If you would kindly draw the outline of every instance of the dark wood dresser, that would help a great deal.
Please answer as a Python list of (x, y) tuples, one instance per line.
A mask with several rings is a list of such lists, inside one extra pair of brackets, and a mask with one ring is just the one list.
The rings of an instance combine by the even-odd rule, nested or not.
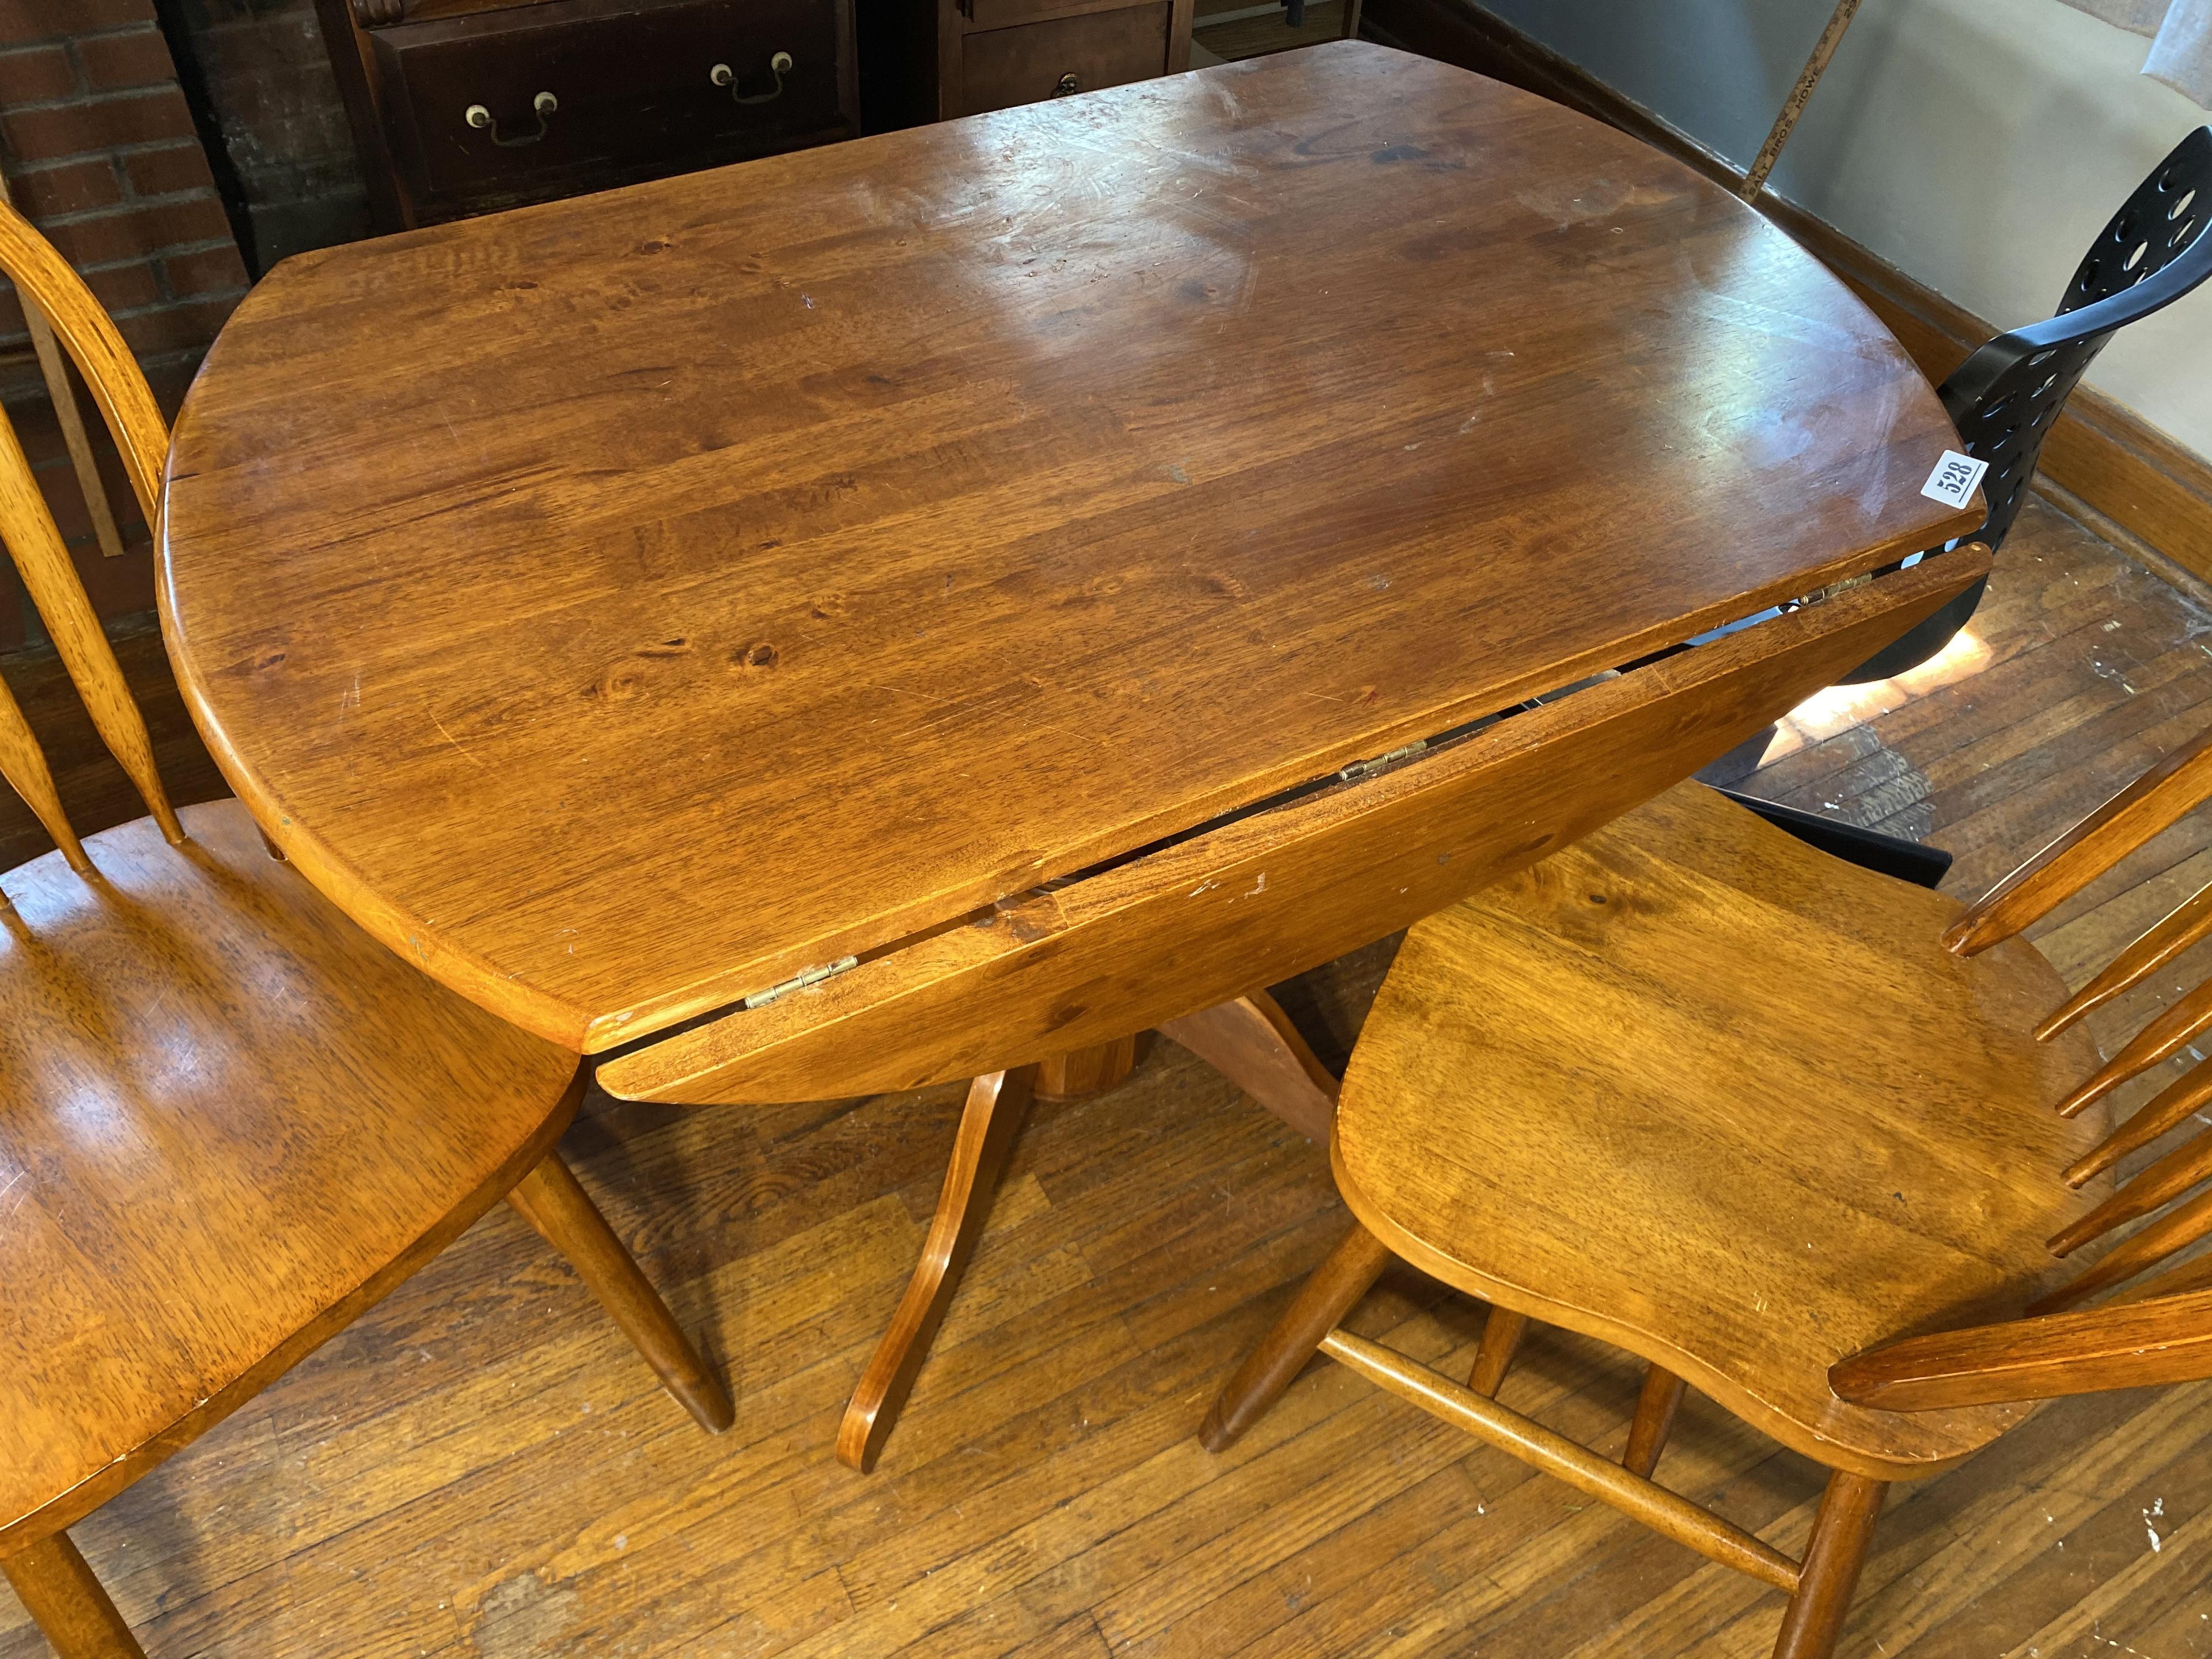
[(936, 116), (949, 118), (1149, 78), (1188, 68), (1194, 0), (937, 0)]
[(849, 137), (860, 131), (852, 0), (316, 0), (380, 228), (394, 230)]

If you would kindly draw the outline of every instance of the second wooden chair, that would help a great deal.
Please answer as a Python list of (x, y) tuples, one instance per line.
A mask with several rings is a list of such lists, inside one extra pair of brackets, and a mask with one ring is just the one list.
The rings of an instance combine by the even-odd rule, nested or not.
[[(2036, 1400), (2212, 1376), (2212, 1257), (2196, 1257), (2081, 1310), (2212, 1232), (2212, 1133), (2197, 1132), (2114, 1189), (2114, 1165), (2186, 1124), (2212, 1097), (2212, 1063), (2186, 1073), (2112, 1133), (2105, 1121), (2112, 1090), (2178, 1055), (2212, 1024), (2212, 983), (2160, 1013), (2105, 1065), (2077, 1022), (2212, 933), (2212, 887), (2155, 925), (2075, 997), (2020, 931), (2212, 793), (2212, 735), (2147, 774), (1973, 908), (1830, 858), (1699, 785), (1686, 785), (1409, 932), (1353, 1053), (1331, 1146), (1336, 1180), (1357, 1224), (1224, 1391), (1201, 1434), (1215, 1450), (1234, 1442), (1286, 1388), (1315, 1350), (1789, 1598), (1775, 1651), (1783, 1659), (1823, 1659), (1833, 1651), (1887, 1485), (1947, 1470), (2016, 1425)], [(1832, 1472), (1801, 1561), (1652, 1480), (1685, 1386), (1692, 1383), (1738, 1417)], [(1620, 1345), (1648, 1363), (1642, 1396), (1618, 1461), (1565, 1438), (1494, 1399), (1532, 1318)], [(1340, 1327), (1394, 1256), (1492, 1306), (1470, 1377), (1462, 1383)], [(2063, 1259), (2151, 1217), (2081, 1273)]]

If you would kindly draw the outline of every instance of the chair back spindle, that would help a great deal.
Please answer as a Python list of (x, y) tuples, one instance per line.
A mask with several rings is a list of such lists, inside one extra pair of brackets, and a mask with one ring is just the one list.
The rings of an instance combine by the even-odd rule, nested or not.
[(95, 538), (104, 556), (120, 556), (125, 550), (99, 469), (99, 459), (86, 428), (62, 347), (34, 302), (22, 304), (24, 318), (56, 416), (93, 526)]
[[(2104, 1201), (2048, 1240), (2052, 1254), (2064, 1258), (2133, 1227), (2020, 1319), (1893, 1341), (1844, 1360), (1830, 1375), (1844, 1398), (1904, 1410), (2041, 1398), (2061, 1394), (2212, 1376), (2212, 1253), (2176, 1261), (2212, 1231), (2212, 1127), (2202, 1127), (2121, 1182)], [(2159, 762), (2010, 873), (1947, 930), (1943, 940), (1954, 952), (1970, 957), (2018, 934), (2212, 797), (2212, 732)], [(2045, 1042), (2142, 983), (2212, 933), (2212, 884), (2208, 883), (2148, 927), (2036, 1028)], [(2212, 980), (2206, 980), (2157, 1012), (2055, 1108), (2070, 1116), (2101, 1101), (2124, 1084), (2186, 1052), (2212, 1027)], [(2200, 1058), (2063, 1174), (2077, 1188), (2187, 1124), (2212, 1103), (2212, 1063)]]
[(4, 680), (0, 680), (0, 773), (33, 811), (63, 854), (70, 867), (82, 874), (90, 874), (94, 868), (65, 813), (41, 746)]
[[(2021, 932), (2212, 795), (2212, 732), (2207, 732), (2159, 763), (2000, 881), (1946, 932), (1943, 943), (1954, 952), (1969, 957)], [(2052, 1021), (2076, 1017), (2069, 1012), (2085, 1000), (2087, 990), (2051, 1017)]]
[[(150, 736), (12, 424), (0, 413), (0, 536), (95, 727), (171, 843), (185, 836), (159, 775)], [(157, 533), (160, 476), (167, 446), (167, 430), (141, 371), (113, 324), (76, 272), (12, 207), (0, 202), (0, 266), (31, 307), (41, 313), (82, 375), (116, 443), (147, 522)], [(91, 869), (61, 806), (46, 757), (11, 695), (0, 706), (0, 772), (31, 807), (75, 869)]]

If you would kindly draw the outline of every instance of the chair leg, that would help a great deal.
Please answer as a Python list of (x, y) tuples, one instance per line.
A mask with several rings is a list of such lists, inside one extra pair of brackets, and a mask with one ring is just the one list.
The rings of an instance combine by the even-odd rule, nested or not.
[(1887, 1493), (1886, 1483), (1844, 1471), (1832, 1472), (1818, 1510), (1796, 1590), (1786, 1609), (1772, 1659), (1831, 1659), (1867, 1554), (1875, 1524)]
[(1362, 1297), (1393, 1258), (1388, 1249), (1356, 1222), (1351, 1231), (1308, 1279), (1279, 1322), (1242, 1364), (1211, 1409), (1200, 1431), (1200, 1443), (1210, 1451), (1222, 1452), (1243, 1435), (1287, 1389), (1324, 1338)]
[(1686, 1386), (1683, 1380), (1655, 1364), (1647, 1367), (1623, 1459), (1623, 1468), (1642, 1478), (1651, 1478), (1667, 1441)]
[(1470, 1390), (1486, 1398), (1494, 1397), (1502, 1385), (1530, 1322), (1526, 1316), (1496, 1304), (1491, 1305), (1468, 1383)]
[(507, 1195), (510, 1205), (571, 1263), (678, 1401), (711, 1433), (727, 1429), (733, 1420), (733, 1406), (726, 1387), (709, 1368), (557, 1152), (550, 1151)]
[(1000, 1176), (1030, 1108), (1039, 1067), (1032, 1066), (975, 1077), (970, 1084), (935, 1213), (915, 1273), (845, 1410), (836, 1445), (838, 1461), (864, 1474), (872, 1471), (908, 1395), (988, 1217)]
[(141, 1647), (65, 1531), (57, 1532), (0, 1559), (0, 1568), (60, 1659), (145, 1659)]

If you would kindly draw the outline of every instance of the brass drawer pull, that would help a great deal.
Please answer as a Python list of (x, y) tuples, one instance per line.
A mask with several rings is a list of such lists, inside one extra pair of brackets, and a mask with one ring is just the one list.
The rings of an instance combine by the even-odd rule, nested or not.
[(538, 118), (537, 131), (524, 135), (503, 137), (499, 132), (497, 121), (487, 106), (481, 104), (472, 104), (465, 111), (464, 120), (470, 128), (488, 131), (495, 144), (504, 147), (520, 147), (537, 143), (546, 135), (547, 118), (559, 109), (558, 100), (551, 91), (539, 91), (532, 100), (532, 108)]
[(763, 104), (779, 97), (785, 88), (784, 76), (793, 69), (793, 61), (789, 52), (779, 51), (769, 58), (769, 66), (775, 82), (773, 89), (765, 93), (748, 95), (736, 92), (736, 75), (729, 64), (714, 64), (710, 71), (710, 82), (716, 87), (730, 88), (733, 102), (743, 105)]
[(1077, 76), (1073, 71), (1062, 75), (1059, 79), (1051, 95), (1054, 97), (1062, 97), (1075, 94), (1081, 90)]

